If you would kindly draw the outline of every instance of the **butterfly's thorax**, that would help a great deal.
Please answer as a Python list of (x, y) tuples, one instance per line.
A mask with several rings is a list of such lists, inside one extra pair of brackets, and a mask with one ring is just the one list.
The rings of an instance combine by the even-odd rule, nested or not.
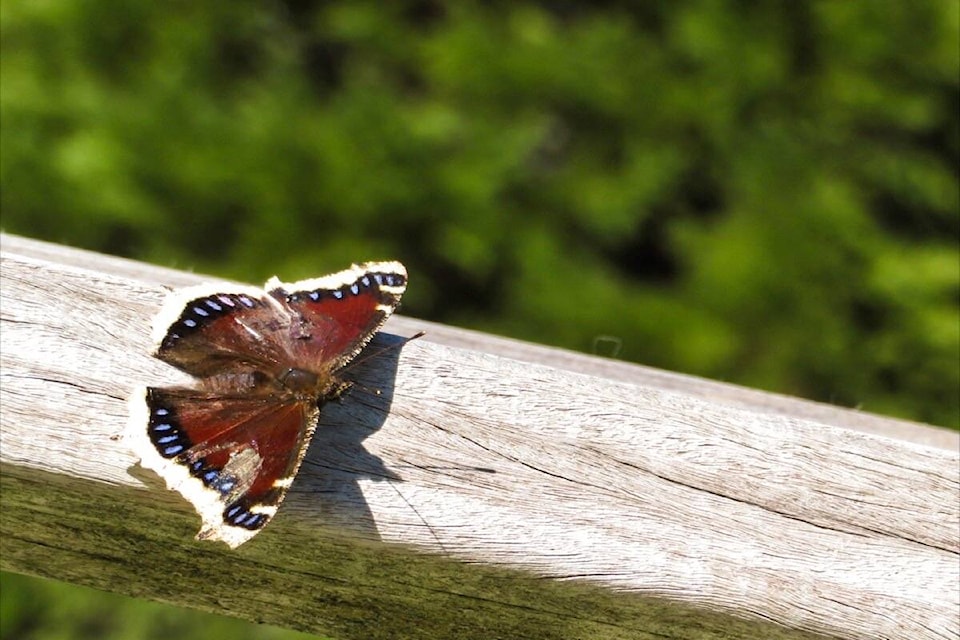
[(339, 394), (344, 384), (338, 377), (330, 373), (318, 373), (298, 368), (288, 368), (278, 376), (276, 381), (281, 385), (286, 392), (295, 396), (298, 400), (321, 404), (326, 400)]
[(305, 394), (314, 393), (319, 381), (318, 374), (298, 368), (288, 368), (278, 377), (278, 381), (287, 389), (296, 394)]

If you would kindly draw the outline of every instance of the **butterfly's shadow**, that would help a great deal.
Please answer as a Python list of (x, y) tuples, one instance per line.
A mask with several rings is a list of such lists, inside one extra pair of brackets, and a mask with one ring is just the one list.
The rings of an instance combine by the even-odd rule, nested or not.
[(360, 484), (361, 480), (396, 482), (402, 479), (387, 467), (381, 459), (364, 448), (363, 441), (382, 427), (391, 406), (400, 351), (409, 339), (390, 334), (379, 333), (341, 376), (353, 385), (341, 398), (326, 403), (321, 410), (318, 425), (299, 472), (286, 499), (287, 516), (304, 520), (304, 524), (321, 526), (371, 540), (380, 540), (373, 515), (365, 498)]

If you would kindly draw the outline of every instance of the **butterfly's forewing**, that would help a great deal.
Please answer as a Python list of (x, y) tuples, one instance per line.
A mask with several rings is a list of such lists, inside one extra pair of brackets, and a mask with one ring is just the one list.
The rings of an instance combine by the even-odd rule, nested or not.
[(139, 406), (146, 406), (145, 429), (132, 441), (142, 465), (155, 471), (166, 480), (168, 487), (179, 492), (194, 505), (204, 522), (197, 538), (222, 540), (234, 548), (254, 535), (269, 522), (283, 498), (300, 464), (317, 421), (318, 410), (315, 405), (295, 401), (281, 402), (270, 397), (220, 397), (201, 390), (147, 388)]
[(285, 357), (285, 351), (279, 341), (290, 323), (285, 310), (261, 290), (243, 287), (226, 288), (211, 291), (209, 287), (200, 286), (184, 289), (169, 296), (155, 322), (154, 336), (158, 344), (157, 357), (197, 377), (203, 377), (237, 370), (274, 369), (281, 367), (278, 361)]
[(407, 274), (402, 264), (395, 262), (364, 263), (330, 276), (288, 284), (273, 280), (267, 283), (267, 291), (283, 305), (290, 308), (295, 319), (290, 323), (291, 339), (285, 343), (291, 360), (312, 371), (319, 372), (314, 366), (320, 365), (323, 371), (335, 372), (349, 362), (372, 337), (398, 305), (406, 286)]

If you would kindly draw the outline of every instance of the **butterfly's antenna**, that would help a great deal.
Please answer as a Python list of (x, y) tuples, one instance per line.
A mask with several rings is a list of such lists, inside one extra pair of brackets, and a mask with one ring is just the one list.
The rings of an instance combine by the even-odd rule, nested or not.
[[(399, 342), (382, 347), (349, 362), (341, 371), (347, 371), (362, 363), (374, 358), (378, 357), (394, 349), (399, 349), (403, 347), (408, 343), (425, 335), (425, 331), (421, 331), (410, 337), (404, 338)], [(371, 389), (352, 380), (351, 379), (350, 384), (372, 395), (376, 396), (380, 395), (380, 390)]]
[(403, 339), (399, 342), (381, 347), (369, 353), (365, 353), (363, 357), (355, 359), (349, 362), (345, 368), (350, 369), (369, 360), (379, 356), (392, 350), (402, 348), (412, 341), (426, 335), (426, 332), (420, 331), (414, 335)]

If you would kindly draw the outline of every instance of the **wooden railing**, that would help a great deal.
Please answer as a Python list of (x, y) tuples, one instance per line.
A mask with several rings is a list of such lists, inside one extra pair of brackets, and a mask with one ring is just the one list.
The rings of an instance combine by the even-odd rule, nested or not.
[(179, 374), (150, 355), (149, 324), (168, 287), (197, 283), (195, 275), (6, 235), (0, 239), (0, 481), (0, 568), (344, 638), (636, 638), (725, 637), (960, 638), (960, 443), (957, 433), (395, 316), (384, 332), (427, 337), (374, 354), (355, 370), (359, 383), (341, 402), (326, 406), (305, 464), (274, 522), (239, 550), (192, 540), (200, 521), (189, 505), (137, 466), (120, 435), (127, 419), (126, 399), (134, 385), (174, 383)]

